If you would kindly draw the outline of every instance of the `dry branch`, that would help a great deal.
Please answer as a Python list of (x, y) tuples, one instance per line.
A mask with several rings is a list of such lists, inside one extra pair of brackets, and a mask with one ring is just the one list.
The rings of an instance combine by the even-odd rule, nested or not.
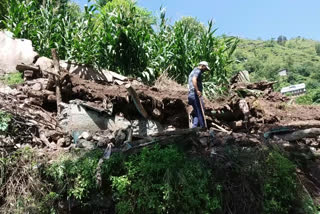
[(320, 121), (318, 120), (310, 120), (308, 121), (294, 121), (289, 123), (283, 124), (281, 124), (282, 126), (291, 127), (306, 128), (304, 129), (309, 128), (320, 128)]
[(280, 135), (274, 135), (286, 141), (294, 141), (299, 140), (305, 138), (314, 138), (318, 136), (320, 136), (320, 128), (310, 128), (312, 129), (299, 130), (288, 134)]
[(212, 122), (211, 124), (217, 128), (217, 129), (221, 131), (229, 134), (233, 132), (232, 131), (228, 131), (222, 127)]
[(132, 98), (134, 102), (137, 109), (142, 116), (147, 119), (148, 117), (148, 115), (146, 111), (142, 105), (138, 96), (136, 92), (131, 85), (132, 84), (128, 84), (125, 86), (128, 92)]
[(18, 64), (16, 67), (16, 71), (17, 70), (22, 72), (23, 71), (29, 70), (37, 72), (40, 72), (40, 68), (36, 66), (22, 64)]
[(167, 145), (177, 143), (181, 143), (186, 144), (191, 141), (192, 136), (196, 137), (197, 133), (202, 130), (204, 130), (201, 128), (195, 128), (191, 129), (185, 129), (174, 131), (169, 131), (156, 134), (147, 137), (147, 138), (140, 140), (134, 141), (129, 145), (133, 146), (129, 149), (124, 151), (126, 153), (130, 154), (135, 153), (141, 150), (142, 148), (154, 145), (154, 144), (163, 145)]
[(59, 116), (61, 112), (61, 109), (60, 104), (62, 101), (61, 90), (60, 73), (60, 69), (59, 60), (56, 49), (53, 49), (51, 50), (52, 54), (54, 67), (55, 73), (58, 75), (54, 77), (56, 86), (56, 92), (57, 110), (57, 115)]

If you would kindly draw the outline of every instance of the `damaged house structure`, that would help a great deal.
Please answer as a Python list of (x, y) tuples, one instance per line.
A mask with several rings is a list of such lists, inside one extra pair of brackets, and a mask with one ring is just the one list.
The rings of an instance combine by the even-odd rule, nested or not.
[(305, 83), (301, 83), (303, 84), (292, 85), (287, 87), (282, 88), (281, 91), (281, 92), (284, 96), (285, 94), (290, 95), (298, 95), (306, 93), (306, 88)]

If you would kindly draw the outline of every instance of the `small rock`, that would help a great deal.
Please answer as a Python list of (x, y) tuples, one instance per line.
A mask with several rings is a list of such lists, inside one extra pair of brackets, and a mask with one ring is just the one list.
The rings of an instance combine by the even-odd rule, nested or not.
[(54, 95), (49, 95), (47, 98), (48, 101), (51, 102), (55, 102), (56, 100), (56, 96)]
[(210, 157), (212, 157), (217, 154), (214, 148), (212, 148), (210, 152)]
[(116, 132), (115, 142), (117, 145), (121, 144), (124, 140), (125, 142), (126, 136), (126, 135), (123, 130), (118, 130), (117, 134)]
[(59, 140), (58, 138), (57, 144), (59, 147), (63, 147), (65, 143), (65, 138), (60, 138)]
[(95, 149), (96, 147), (96, 146), (93, 142), (81, 139), (80, 139), (77, 145), (78, 148), (83, 148), (89, 150)]
[(310, 147), (310, 149), (312, 152), (316, 152), (317, 151), (316, 148), (312, 147)]
[(159, 109), (155, 108), (152, 113), (152, 114), (154, 117), (159, 118), (161, 115), (161, 113)]
[(281, 145), (285, 148), (287, 148), (291, 147), (291, 144), (290, 143), (284, 143)]
[(102, 137), (100, 136), (94, 135), (93, 138), (93, 140), (97, 141), (101, 141), (102, 139)]
[(318, 147), (319, 145), (319, 143), (317, 142), (313, 142), (309, 145), (313, 147)]
[(176, 129), (174, 126), (170, 125), (164, 130), (167, 131), (175, 131)]
[(17, 94), (17, 98), (20, 100), (23, 100), (29, 97), (23, 94), (19, 94), (18, 96)]
[(38, 91), (42, 90), (42, 85), (40, 83), (36, 83), (32, 86), (32, 90)]
[(101, 138), (98, 143), (98, 147), (105, 147), (112, 141), (108, 138)]
[(34, 73), (33, 71), (29, 70), (25, 70), (23, 76), (24, 74), (24, 78), (27, 79), (31, 79), (33, 77)]
[(206, 147), (208, 144), (208, 138), (206, 137), (202, 137), (204, 138), (200, 138), (199, 140), (202, 146)]
[(244, 121), (236, 121), (235, 124), (236, 127), (242, 127), (243, 123), (242, 122)]
[(46, 57), (41, 57), (39, 58), (38, 58), (36, 63), (34, 64), (37, 66), (39, 66), (41, 70), (45, 73), (46, 73), (46, 71), (54, 72), (53, 65), (53, 61), (50, 59)]
[(92, 135), (88, 132), (83, 132), (79, 137), (79, 139), (89, 140), (88, 141), (92, 139)]

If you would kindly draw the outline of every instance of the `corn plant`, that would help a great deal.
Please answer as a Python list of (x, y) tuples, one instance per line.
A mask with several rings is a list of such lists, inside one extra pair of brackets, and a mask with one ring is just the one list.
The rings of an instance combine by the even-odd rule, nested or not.
[(127, 0), (100, 1), (87, 7), (81, 12), (78, 6), (67, 0), (54, 1), (50, 0), (43, 1), (35, 0), (12, 0), (9, 5), (6, 18), (4, 22), (6, 28), (13, 32), (14, 36), (31, 40), (39, 54), (50, 57), (50, 48), (58, 48), (60, 58), (94, 66), (98, 68), (107, 68), (128, 76), (140, 77), (147, 81), (153, 81), (165, 71), (180, 83), (186, 83), (190, 71), (202, 60), (207, 60), (212, 68), (211, 72), (206, 74), (205, 79), (208, 83), (213, 83), (220, 88), (227, 83), (228, 67), (233, 52), (237, 44), (237, 39), (216, 36), (212, 20), (207, 27), (191, 17), (184, 17), (173, 25), (169, 24), (166, 17), (165, 9), (161, 8), (160, 18), (156, 19), (150, 12), (137, 6), (135, 2)]

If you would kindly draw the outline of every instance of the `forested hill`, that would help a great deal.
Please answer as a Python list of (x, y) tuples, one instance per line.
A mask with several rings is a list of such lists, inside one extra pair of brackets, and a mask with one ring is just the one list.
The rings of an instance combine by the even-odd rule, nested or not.
[[(280, 88), (288, 85), (302, 83), (306, 83), (307, 95), (299, 98), (297, 102), (309, 104), (320, 102), (320, 42), (299, 37), (288, 40), (283, 36), (279, 36), (278, 38), (265, 41), (259, 40), (240, 39), (240, 41), (234, 55), (234, 61), (231, 67), (232, 71), (249, 70), (252, 80), (275, 80), (279, 82), (276, 85), (276, 90), (280, 90)], [(288, 70), (288, 76), (282, 79), (277, 73), (282, 70)]]

